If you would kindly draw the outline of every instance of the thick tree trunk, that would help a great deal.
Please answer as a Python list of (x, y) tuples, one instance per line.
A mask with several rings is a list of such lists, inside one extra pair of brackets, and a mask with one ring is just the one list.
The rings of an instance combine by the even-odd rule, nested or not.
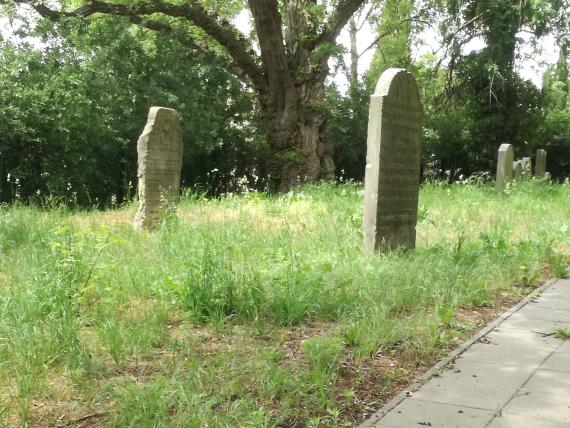
[(268, 141), (272, 152), (269, 168), (275, 190), (282, 192), (286, 192), (296, 185), (321, 179), (329, 179), (334, 177), (334, 167), (332, 147), (326, 140), (325, 131), (327, 116), (324, 101), (324, 81), (312, 85), (292, 86), (287, 89), (287, 103), (276, 109), (264, 108), (264, 112), (268, 122)]

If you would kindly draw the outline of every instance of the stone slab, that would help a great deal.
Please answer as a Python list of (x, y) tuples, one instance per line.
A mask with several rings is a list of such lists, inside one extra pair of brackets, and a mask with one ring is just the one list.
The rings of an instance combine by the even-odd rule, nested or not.
[(564, 423), (570, 426), (570, 393), (560, 396), (556, 396), (551, 394), (539, 393), (532, 393), (528, 391), (522, 390), (503, 408), (502, 415), (516, 415), (524, 417), (543, 419)]
[(570, 298), (570, 279), (561, 279), (554, 284), (548, 291), (548, 296)]
[(541, 296), (532, 301), (529, 305), (533, 306), (536, 305), (544, 309), (552, 309), (566, 311), (570, 311), (570, 298), (556, 298), (548, 296)]
[(407, 249), (415, 249), (420, 177), (421, 139), (423, 112), (415, 79), (412, 74), (403, 69), (391, 68), (382, 73), (370, 102), (365, 179), (363, 230), (364, 238), (364, 246), (367, 251), (402, 248)]
[(535, 162), (536, 163), (535, 168), (535, 174), (536, 178), (542, 180), (545, 178), (547, 153), (544, 149), (540, 149), (538, 150), (537, 150)]
[(498, 156), (497, 164), (496, 181), (496, 187), (499, 189), (504, 189), (507, 184), (512, 182), (513, 178), (513, 173), (514, 151), (512, 145), (508, 144), (502, 144), (499, 149)]
[(178, 201), (183, 150), (183, 134), (178, 113), (175, 110), (161, 107), (151, 107), (146, 125), (137, 143), (138, 163), (138, 185), (139, 207), (134, 220), (134, 228), (150, 230), (154, 228), (162, 218), (168, 208)]
[(568, 428), (568, 424), (559, 421), (544, 419), (533, 418), (528, 416), (512, 415), (502, 415), (495, 418), (487, 428)]
[[(561, 396), (570, 396), (570, 373), (564, 372), (541, 369), (538, 369), (532, 376), (524, 386), (524, 390), (528, 391), (531, 393), (542, 393)], [(570, 365), (570, 361), (568, 361), (568, 365)]]
[(402, 428), (428, 426), (434, 428), (484, 428), (489, 421), (493, 418), (493, 412), (486, 410), (445, 404), (433, 402), (428, 402), (415, 399), (408, 399), (381, 420), (377, 427), (387, 428), (394, 427)]
[(521, 317), (525, 317), (529, 319), (538, 320), (550, 321), (555, 322), (570, 323), (570, 311), (564, 310), (558, 310), (545, 307), (541, 307), (538, 305), (528, 305), (516, 313)]
[(433, 378), (413, 395), (414, 399), (476, 408), (494, 411), (498, 410), (508, 402), (514, 392), (524, 385), (531, 372), (517, 369), (516, 365), (506, 366), (468, 361), (458, 360), (454, 369), (444, 372), (438, 377)]
[[(518, 370), (534, 371), (559, 345), (558, 341), (552, 337), (526, 331), (522, 330), (511, 330), (499, 328), (486, 336), (486, 340), (471, 347), (467, 353), (463, 354), (461, 358), (458, 362), (472, 362), (505, 365), (506, 368), (514, 366)], [(517, 356), (515, 364), (513, 357)]]
[(566, 372), (570, 372), (570, 341), (567, 340), (552, 355), (542, 364), (541, 368), (551, 370)]
[(525, 315), (515, 314), (500, 326), (501, 330), (519, 330), (530, 331), (539, 334), (546, 335), (550, 335), (558, 328), (570, 328), (570, 323), (550, 321), (530, 318)]

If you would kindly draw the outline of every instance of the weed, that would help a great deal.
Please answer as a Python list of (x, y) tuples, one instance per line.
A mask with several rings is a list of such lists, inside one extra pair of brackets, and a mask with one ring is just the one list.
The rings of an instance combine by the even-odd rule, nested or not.
[(556, 337), (566, 340), (569, 340), (570, 338), (570, 328), (558, 328), (555, 333)]
[(437, 308), (437, 313), (441, 321), (445, 327), (450, 328), (452, 327), (452, 323), (454, 318), (455, 310), (452, 306), (446, 306), (444, 305)]

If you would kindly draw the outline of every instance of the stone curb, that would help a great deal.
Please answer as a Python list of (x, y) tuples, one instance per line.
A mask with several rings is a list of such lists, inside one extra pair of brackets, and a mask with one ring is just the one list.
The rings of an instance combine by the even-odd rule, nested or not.
[(387, 403), (378, 411), (368, 419), (358, 426), (358, 428), (373, 428), (383, 417), (397, 406), (426, 383), (432, 378), (437, 375), (447, 366), (481, 339), (529, 303), (547, 289), (559, 281), (558, 277), (548, 281), (539, 287), (513, 307), (480, 330), (471, 338), (455, 349), (446, 357), (442, 359), (395, 397)]

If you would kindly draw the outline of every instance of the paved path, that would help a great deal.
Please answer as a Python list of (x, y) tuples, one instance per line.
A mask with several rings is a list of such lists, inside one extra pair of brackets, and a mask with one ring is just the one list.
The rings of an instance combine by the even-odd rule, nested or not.
[(570, 280), (559, 280), (545, 288), (539, 296), (508, 314), (505, 319), (458, 357), (452, 365), (447, 367), (406, 398), (397, 399), (360, 427), (367, 428), (424, 428), (570, 428), (570, 340), (563, 341), (552, 334), (559, 328), (570, 328)]

